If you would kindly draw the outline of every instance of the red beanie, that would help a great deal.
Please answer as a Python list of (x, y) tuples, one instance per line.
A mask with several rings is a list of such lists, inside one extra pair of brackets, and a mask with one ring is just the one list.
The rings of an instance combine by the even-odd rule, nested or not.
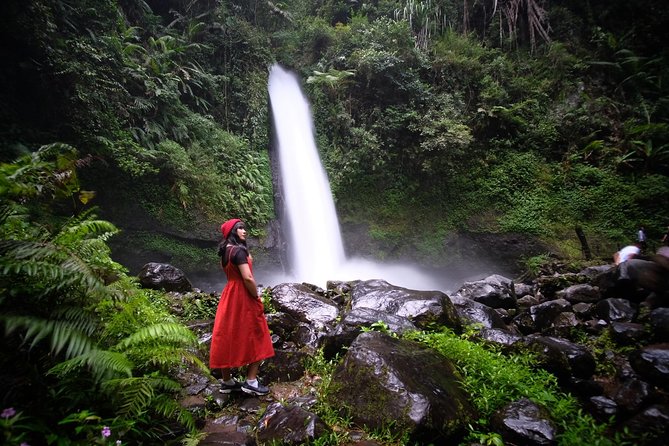
[(239, 219), (230, 219), (221, 225), (221, 231), (223, 235), (223, 238), (227, 239), (236, 223), (241, 222), (241, 220)]

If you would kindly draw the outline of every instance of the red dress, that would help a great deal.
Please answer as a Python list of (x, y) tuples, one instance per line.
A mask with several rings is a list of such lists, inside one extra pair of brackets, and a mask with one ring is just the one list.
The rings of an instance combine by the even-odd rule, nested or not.
[[(246, 288), (239, 269), (232, 261), (228, 261), (224, 268), (228, 281), (222, 292), (217, 309), (212, 335), (209, 363), (211, 369), (228, 368), (235, 368), (275, 356), (266, 319), (264, 313), (264, 307), (261, 300), (250, 294)], [(249, 255), (248, 263), (252, 273), (252, 260)]]

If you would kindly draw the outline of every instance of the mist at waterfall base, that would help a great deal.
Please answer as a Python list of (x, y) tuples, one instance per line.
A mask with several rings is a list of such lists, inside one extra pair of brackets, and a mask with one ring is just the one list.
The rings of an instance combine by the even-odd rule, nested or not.
[(324, 287), (328, 280), (359, 280), (382, 279), (394, 285), (417, 290), (443, 290), (446, 283), (445, 278), (433, 277), (415, 267), (399, 264), (385, 264), (361, 258), (347, 258), (344, 251), (339, 223), (327, 175), (321, 163), (315, 142), (313, 122), (309, 103), (302, 91), (298, 78), (291, 72), (275, 64), (271, 69), (268, 84), (280, 171), (282, 194), (285, 204), (283, 225), (288, 228), (287, 235), (290, 273), (264, 272), (254, 271), (259, 282), (266, 281), (265, 286), (289, 282), (305, 282)]

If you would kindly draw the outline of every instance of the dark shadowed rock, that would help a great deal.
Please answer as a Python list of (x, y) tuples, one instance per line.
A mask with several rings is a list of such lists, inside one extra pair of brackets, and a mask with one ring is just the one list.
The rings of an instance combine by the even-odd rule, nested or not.
[(649, 318), (650, 323), (652, 331), (653, 338), (662, 342), (669, 342), (669, 308), (661, 307), (662, 308), (657, 308), (651, 311)]
[(625, 413), (630, 414), (634, 413), (641, 409), (643, 404), (644, 404), (649, 400), (651, 393), (651, 388), (649, 384), (644, 381), (636, 379), (630, 379), (625, 381), (624, 381), (618, 389), (613, 398), (616, 403)]
[(624, 425), (627, 428), (634, 434), (649, 436), (652, 441), (646, 444), (657, 445), (666, 444), (667, 436), (669, 433), (669, 406), (665, 404), (656, 404), (647, 408), (629, 419)]
[(641, 341), (649, 336), (643, 324), (628, 322), (612, 322), (610, 328), (612, 337), (615, 342), (621, 345), (632, 345)]
[(630, 357), (630, 362), (632, 366), (642, 379), (644, 379), (665, 389), (669, 389), (669, 344), (658, 344), (645, 347), (633, 353)]
[(608, 298), (601, 301), (596, 304), (593, 313), (602, 319), (608, 322), (618, 321), (619, 322), (628, 322), (632, 321), (636, 313), (636, 311), (628, 300), (617, 298)]
[(388, 329), (391, 333), (402, 334), (407, 331), (413, 330), (417, 329), (415, 325), (407, 319), (403, 317), (382, 312), (370, 308), (361, 307), (353, 309), (345, 314), (341, 322), (337, 325), (333, 331), (323, 336), (320, 340), (324, 355), (328, 359), (332, 358), (349, 346), (362, 331), (363, 328), (370, 327), (374, 324), (381, 322), (387, 325)]
[(408, 429), (414, 439), (438, 438), (440, 444), (460, 438), (467, 424), (474, 419), (476, 413), (459, 383), (461, 378), (452, 364), (440, 354), (417, 343), (397, 339), (378, 332), (366, 332), (358, 336), (332, 377), (332, 403), (337, 407), (348, 408), (354, 422), (372, 429), (387, 427), (390, 419), (394, 422), (389, 429), (398, 434)]
[(303, 351), (294, 351), (275, 349), (275, 356), (264, 361), (262, 368), (263, 381), (266, 383), (275, 382), (286, 382), (298, 380), (304, 374), (305, 370), (304, 364), (309, 355)]
[(571, 305), (566, 299), (557, 299), (549, 301), (530, 307), (529, 312), (534, 322), (536, 329), (541, 331), (551, 326), (558, 315), (565, 311), (571, 311)]
[(594, 373), (596, 364), (593, 355), (584, 347), (561, 338), (533, 335), (528, 335), (526, 339), (531, 349), (538, 354), (540, 361), (548, 371), (553, 373), (560, 378), (568, 378), (573, 375), (578, 378), (589, 378)]
[(438, 291), (418, 291), (392, 285), (383, 280), (368, 280), (354, 283), (351, 293), (351, 308), (370, 308), (382, 312), (407, 318), (418, 326), (423, 327), (431, 323), (438, 323), (459, 331), (461, 324), (454, 306), (449, 298), (445, 293)]
[(585, 276), (578, 274), (566, 273), (564, 274), (558, 274), (547, 276), (542, 276), (536, 279), (537, 288), (541, 294), (547, 299), (553, 299), (556, 297), (556, 293), (572, 285), (588, 282)]
[(507, 325), (500, 314), (493, 309), (483, 304), (462, 296), (454, 295), (451, 300), (457, 311), (458, 316), (462, 319), (465, 324), (479, 324), (486, 328), (490, 328), (507, 329)]
[(557, 298), (565, 299), (573, 304), (581, 302), (588, 303), (593, 303), (598, 301), (601, 297), (599, 289), (589, 284), (577, 284), (569, 287), (556, 293)]
[(534, 287), (530, 284), (522, 283), (514, 283), (514, 291), (517, 298), (520, 298), (528, 295), (532, 295), (534, 291)]
[(251, 434), (238, 429), (239, 416), (223, 416), (207, 422), (203, 430), (206, 436), (197, 444), (207, 446), (249, 446), (255, 444), (255, 439)]
[(509, 444), (528, 445), (551, 445), (556, 444), (557, 429), (553, 422), (549, 417), (547, 411), (528, 399), (522, 398), (503, 407), (494, 414), (491, 420), (491, 424), (502, 436), (505, 442)]
[(517, 302), (514, 285), (512, 280), (499, 275), (491, 275), (481, 280), (472, 282), (465, 282), (457, 292), (452, 296), (459, 296), (470, 299), (483, 304), (491, 308), (500, 308), (511, 309), (517, 307)]
[(314, 441), (330, 431), (327, 425), (316, 415), (296, 405), (289, 405), (285, 406), (280, 403), (273, 403), (268, 405), (265, 412), (259, 421), (257, 427), (257, 439), (261, 442), (277, 442), (281, 444), (299, 445)]
[(483, 328), (475, 335), (479, 338), (489, 343), (497, 345), (506, 348), (511, 347), (523, 340), (523, 336), (520, 335), (507, 330), (492, 328)]
[(618, 415), (618, 406), (615, 401), (602, 395), (598, 395), (589, 398), (586, 406), (597, 420), (601, 422), (606, 422), (613, 416)]
[(611, 264), (602, 265), (594, 266), (587, 267), (579, 272), (579, 274), (586, 277), (592, 281), (597, 281), (597, 277), (607, 273), (611, 272), (615, 269), (615, 265)]
[(156, 263), (152, 262), (144, 265), (138, 275), (140, 283), (143, 287), (152, 289), (179, 292), (187, 292), (193, 289), (191, 284), (184, 273), (179, 269), (169, 264), (163, 263)]

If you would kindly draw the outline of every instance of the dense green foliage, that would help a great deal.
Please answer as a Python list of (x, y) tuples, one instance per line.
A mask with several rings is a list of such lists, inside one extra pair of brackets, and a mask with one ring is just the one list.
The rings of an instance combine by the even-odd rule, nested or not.
[(656, 44), (666, 37), (666, 12), (656, 0), (630, 6), (628, 2), (518, 1), (455, 2), (451, 0), (348, 2), (343, 0), (267, 2), (255, 1), (202, 2), (125, 0), (40, 0), (5, 4), (3, 84), (0, 139), (5, 159), (55, 141), (70, 143), (91, 157), (79, 166), (83, 189), (92, 190), (103, 217), (122, 226), (158, 227), (185, 233), (210, 234), (215, 223), (234, 215), (245, 219), (258, 236), (274, 214), (268, 146), (270, 142), (266, 87), (268, 66), (277, 61), (299, 72), (313, 107), (319, 146), (343, 221), (368, 223), (373, 239), (392, 240), (412, 226), (424, 230), (412, 241), (425, 258), (440, 259), (441, 238), (451, 231), (516, 232), (537, 236), (567, 258), (579, 254), (573, 227), (578, 224), (593, 241), (595, 254), (607, 258), (618, 245), (629, 242), (638, 226), (643, 224), (651, 240), (657, 240), (669, 219), (669, 143), (666, 47)]
[[(137, 443), (173, 438), (192, 428), (192, 419), (171, 398), (178, 388), (170, 372), (185, 364), (197, 365), (193, 336), (168, 313), (159, 296), (138, 288), (122, 266), (111, 260), (107, 241), (122, 228), (210, 238), (220, 222), (233, 216), (245, 219), (256, 236), (274, 216), (267, 92), (268, 66), (278, 61), (299, 73), (312, 106), (319, 147), (343, 221), (368, 224), (371, 239), (386, 243), (408, 242), (422, 259), (443, 259), (443, 238), (457, 230), (491, 233), (516, 232), (541, 239), (565, 257), (580, 257), (574, 226), (583, 227), (597, 256), (607, 257), (643, 224), (653, 246), (669, 221), (669, 122), (667, 9), (660, 0), (627, 1), (617, 0), (486, 0), (471, 2), (448, 0), (311, 1), (214, 0), (8, 0), (1, 5), (0, 116), (0, 315), (5, 337), (2, 350), (3, 403), (18, 410), (2, 424), (7, 442), (18, 444), (40, 434), (57, 444), (90, 444), (100, 440), (103, 427), (111, 427), (111, 438)], [(138, 232), (129, 237), (146, 248), (159, 247), (186, 261), (205, 262), (207, 254), (161, 235)], [(480, 352), (457, 353), (472, 346), (436, 337), (435, 346), (483, 365), (492, 360)], [(214, 302), (195, 299), (184, 308), (185, 319), (210, 313)], [(471, 376), (470, 386), (482, 409), (494, 407), (499, 395), (476, 392), (482, 382)], [(598, 434), (574, 418), (575, 422), (562, 440)], [(572, 401), (545, 392), (558, 417)], [(509, 382), (514, 397), (526, 391)], [(527, 261), (535, 268), (543, 256)]]
[(78, 190), (75, 166), (77, 153), (69, 146), (49, 145), (13, 163), (0, 165), (0, 197), (2, 204), (0, 215), (0, 321), (4, 339), (0, 351), (3, 388), (2, 407), (15, 413), (3, 420), (4, 444), (59, 444), (93, 444), (107, 439), (134, 442), (166, 441), (194, 428), (193, 416), (178, 404), (174, 396), (182, 387), (172, 376), (176, 369), (190, 365), (207, 371), (196, 354), (197, 342), (192, 332), (175, 320), (164, 307), (154, 304), (148, 291), (141, 290), (121, 265), (111, 260), (107, 240), (118, 231), (110, 222), (95, 219), (90, 211), (73, 218), (53, 219), (53, 205), (66, 204)]
[(487, 433), (488, 421), (494, 412), (510, 402), (523, 398), (527, 398), (548, 410), (552, 420), (559, 420), (561, 433), (558, 439), (559, 445), (604, 445), (625, 444), (620, 438), (608, 439), (605, 434), (607, 426), (597, 422), (591, 417), (582, 413), (576, 398), (561, 392), (554, 376), (538, 367), (530, 354), (506, 355), (469, 341), (447, 330), (437, 333), (414, 332), (408, 337), (418, 340), (435, 349), (454, 362), (463, 376), (463, 386), (470, 395), (481, 416), (481, 424), (471, 427), (471, 440), (478, 440), (482, 442), (495, 436)]

